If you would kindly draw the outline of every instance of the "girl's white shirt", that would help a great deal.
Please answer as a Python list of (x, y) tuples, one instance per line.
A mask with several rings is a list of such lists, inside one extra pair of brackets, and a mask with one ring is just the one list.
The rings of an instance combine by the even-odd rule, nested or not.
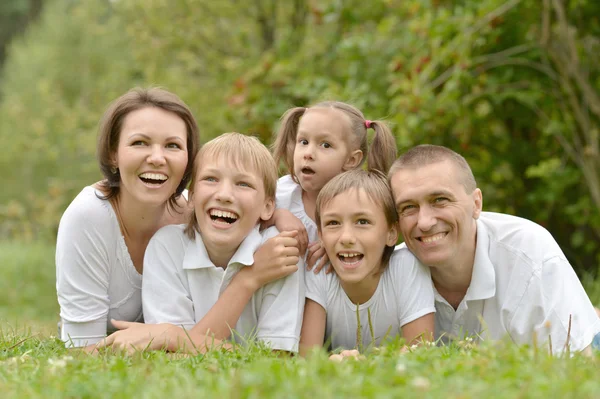
[[(429, 270), (414, 257), (407, 248), (398, 246), (394, 251), (387, 267), (382, 274), (374, 295), (365, 303), (358, 305), (362, 340), (360, 344), (364, 347), (371, 345), (379, 346), (384, 338), (391, 338), (402, 336), (401, 327), (425, 315), (435, 312), (433, 287)], [(357, 312), (357, 305), (350, 300), (341, 285), (338, 277), (335, 273), (327, 274), (321, 271), (318, 275), (311, 272), (305, 272), (306, 297), (321, 305), (326, 311), (326, 326), (325, 343), (330, 344), (332, 348), (357, 348), (357, 329), (358, 325)]]
[(292, 179), (291, 175), (286, 175), (278, 179), (276, 194), (276, 208), (288, 210), (302, 222), (307, 232), (309, 241), (311, 243), (319, 240), (316, 223), (306, 214), (302, 198), (302, 187)]
[(80, 347), (96, 343), (115, 330), (109, 320), (142, 321), (142, 301), (141, 297), (142, 275), (137, 272), (130, 256), (115, 213), (109, 201), (100, 199), (101, 192), (89, 186), (83, 189), (64, 212), (59, 225), (56, 250), (56, 285), (61, 321), (60, 337), (68, 347)]

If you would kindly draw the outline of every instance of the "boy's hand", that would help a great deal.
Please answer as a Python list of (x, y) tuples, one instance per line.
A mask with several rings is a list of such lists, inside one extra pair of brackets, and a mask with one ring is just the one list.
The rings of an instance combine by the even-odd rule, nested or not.
[(325, 273), (328, 274), (333, 272), (333, 268), (330, 262), (327, 254), (325, 250), (320, 241), (309, 243), (307, 255), (307, 263), (306, 267), (309, 272), (315, 266), (314, 273), (317, 274), (326, 266)]
[(365, 356), (360, 354), (359, 350), (353, 349), (351, 350), (344, 350), (338, 354), (334, 354), (330, 355), (329, 360), (336, 362), (340, 362), (347, 358), (350, 358), (356, 360), (364, 360)]
[(276, 209), (272, 217), (273, 220), (276, 227), (280, 232), (291, 231), (298, 231), (296, 238), (298, 242), (298, 247), (300, 255), (304, 255), (308, 245), (308, 234), (302, 222), (287, 209)]
[(255, 291), (261, 287), (268, 283), (287, 276), (298, 270), (297, 263), (300, 261), (297, 237), (298, 231), (285, 231), (276, 236), (269, 239), (254, 253), (254, 263), (252, 267), (245, 267), (237, 273), (235, 277), (244, 278), (249, 283), (251, 288)]

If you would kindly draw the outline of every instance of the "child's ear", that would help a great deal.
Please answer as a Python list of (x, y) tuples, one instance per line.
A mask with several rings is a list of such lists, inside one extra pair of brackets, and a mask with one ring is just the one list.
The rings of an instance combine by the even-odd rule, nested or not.
[(265, 204), (261, 213), (260, 218), (265, 221), (270, 220), (275, 210), (275, 203), (274, 199), (270, 198), (265, 200)]
[(398, 228), (397, 224), (393, 224), (389, 229), (386, 244), (388, 246), (395, 246), (398, 240)]
[(343, 170), (346, 171), (354, 169), (359, 165), (363, 158), (363, 153), (360, 149), (354, 151), (350, 153), (343, 167)]

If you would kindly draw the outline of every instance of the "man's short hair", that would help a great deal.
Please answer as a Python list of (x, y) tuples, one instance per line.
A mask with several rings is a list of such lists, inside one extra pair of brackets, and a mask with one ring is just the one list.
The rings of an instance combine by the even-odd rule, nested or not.
[(435, 145), (423, 144), (414, 147), (405, 152), (394, 162), (389, 171), (388, 178), (391, 179), (396, 172), (402, 169), (412, 169), (425, 166), (444, 161), (449, 161), (455, 165), (459, 174), (459, 178), (467, 193), (471, 193), (477, 188), (477, 184), (475, 178), (471, 169), (464, 157), (449, 148)]

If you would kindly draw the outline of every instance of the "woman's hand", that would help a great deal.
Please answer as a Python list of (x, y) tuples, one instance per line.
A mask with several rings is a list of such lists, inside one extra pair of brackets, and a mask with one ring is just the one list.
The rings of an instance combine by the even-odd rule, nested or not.
[(325, 273), (328, 274), (333, 272), (333, 268), (330, 262), (327, 254), (325, 250), (320, 241), (318, 241), (309, 244), (308, 248), (306, 269), (309, 271), (314, 267), (314, 273), (317, 274), (325, 267)]
[(266, 241), (254, 254), (254, 263), (252, 267), (245, 267), (237, 273), (234, 279), (243, 278), (251, 289), (255, 291), (261, 287), (268, 283), (287, 276), (297, 271), (297, 265), (300, 259), (297, 239), (298, 231), (286, 231)]
[(171, 341), (176, 341), (179, 334), (183, 332), (183, 329), (174, 325), (165, 323), (161, 324), (148, 324), (133, 322), (111, 320), (113, 325), (120, 330), (110, 335), (96, 345), (96, 349), (98, 349), (110, 347), (116, 351), (122, 351), (131, 354), (141, 351), (148, 350), (167, 350)]

